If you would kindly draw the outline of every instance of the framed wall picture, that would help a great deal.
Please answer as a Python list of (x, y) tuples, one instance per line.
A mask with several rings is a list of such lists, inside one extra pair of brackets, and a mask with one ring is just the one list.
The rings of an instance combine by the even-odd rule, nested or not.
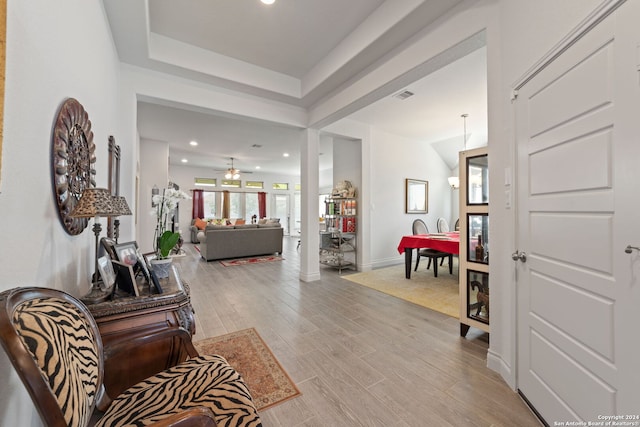
[(428, 181), (412, 179), (405, 179), (405, 194), (406, 192), (405, 209), (405, 213), (416, 213), (421, 214), (428, 213)]

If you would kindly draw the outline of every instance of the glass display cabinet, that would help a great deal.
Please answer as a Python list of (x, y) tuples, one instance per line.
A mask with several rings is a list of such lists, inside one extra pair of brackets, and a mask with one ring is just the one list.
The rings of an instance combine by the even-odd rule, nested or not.
[(459, 153), (460, 177), (460, 257), (459, 262), (460, 268), (459, 275), (460, 297), (460, 335), (465, 337), (470, 327), (474, 327), (489, 333), (490, 313), (489, 293), (490, 285), (489, 269), (490, 247), (489, 224), (489, 184), (488, 151), (487, 147), (464, 151)]

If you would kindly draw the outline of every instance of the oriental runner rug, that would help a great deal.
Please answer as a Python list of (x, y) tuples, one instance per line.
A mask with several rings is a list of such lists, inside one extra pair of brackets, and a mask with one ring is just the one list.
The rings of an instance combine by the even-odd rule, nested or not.
[(216, 337), (208, 338), (195, 342), (194, 345), (200, 354), (206, 354), (211, 355), (215, 354), (223, 356), (233, 368), (240, 373), (248, 387), (257, 409), (263, 410), (293, 398), (301, 394), (299, 390), (254, 328), (250, 328)]
[(279, 256), (269, 255), (270, 256), (251, 257), (239, 258), (235, 259), (221, 260), (220, 262), (224, 267), (231, 266), (235, 266), (261, 263), (277, 261), (281, 261), (285, 258)]

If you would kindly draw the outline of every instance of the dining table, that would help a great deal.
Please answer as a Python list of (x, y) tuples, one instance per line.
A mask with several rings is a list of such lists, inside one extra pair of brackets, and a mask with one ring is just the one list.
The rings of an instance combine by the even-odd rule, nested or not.
[(427, 234), (407, 235), (402, 237), (398, 246), (398, 252), (405, 255), (405, 278), (411, 279), (411, 270), (413, 249), (417, 249), (428, 248), (456, 255), (459, 254), (459, 232), (445, 232), (443, 233), (433, 233)]

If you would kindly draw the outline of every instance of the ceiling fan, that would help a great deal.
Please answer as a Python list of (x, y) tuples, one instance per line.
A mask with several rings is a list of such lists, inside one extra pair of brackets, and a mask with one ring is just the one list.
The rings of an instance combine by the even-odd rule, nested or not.
[[(231, 163), (231, 167), (225, 170), (217, 170), (220, 172), (224, 172), (224, 175), (225, 179), (239, 179), (240, 177), (240, 170), (235, 168), (234, 165), (234, 158), (230, 156)], [(252, 173), (250, 172), (242, 172), (245, 173)]]

